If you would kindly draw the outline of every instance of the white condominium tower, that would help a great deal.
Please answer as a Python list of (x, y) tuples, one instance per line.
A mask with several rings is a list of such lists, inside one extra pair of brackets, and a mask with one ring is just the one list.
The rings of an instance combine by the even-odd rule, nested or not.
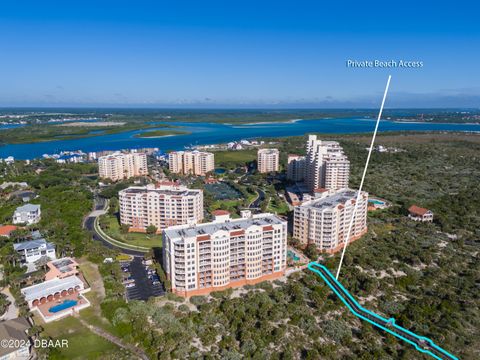
[(203, 219), (203, 190), (189, 189), (183, 186), (158, 184), (157, 186), (152, 184), (142, 187), (130, 187), (119, 192), (120, 218), (122, 224), (130, 225), (130, 230), (142, 232), (150, 225), (154, 225), (160, 231), (169, 226), (185, 224), (193, 224), (199, 222)]
[[(343, 189), (333, 193), (325, 192), (323, 197), (306, 202), (294, 208), (294, 216), (293, 237), (297, 239), (302, 243), (306, 245), (311, 243), (315, 244), (318, 250), (331, 253), (338, 251), (344, 246), (354, 207), (357, 195), (357, 191), (349, 189)], [(362, 192), (354, 219), (349, 241), (354, 241), (363, 235), (367, 230), (367, 218), (368, 196), (367, 192)]]
[(232, 287), (242, 286), (246, 284), (253, 284), (266, 280), (270, 280), (283, 276), (286, 266), (287, 244), (287, 222), (272, 214), (257, 214), (252, 217), (246, 214), (244, 218), (232, 219), (223, 216), (215, 221), (194, 226), (177, 226), (166, 229), (163, 233), (164, 268), (171, 283), (173, 292), (182, 296), (202, 295)]
[(214, 153), (195, 151), (175, 151), (169, 153), (169, 170), (173, 173), (190, 174), (194, 175), (203, 176), (207, 173), (214, 170)]
[(99, 173), (100, 178), (111, 179), (112, 181), (116, 181), (133, 177), (147, 175), (148, 173), (146, 153), (138, 152), (126, 153), (116, 152), (110, 155), (98, 157)]
[(287, 179), (297, 182), (303, 181), (305, 176), (305, 169), (306, 157), (304, 156), (289, 154), (287, 162)]
[(318, 188), (323, 188), (336, 190), (348, 187), (350, 166), (349, 161), (338, 142), (332, 141), (324, 141), (317, 139), (317, 135), (309, 135), (306, 148), (305, 182), (311, 192)]
[(275, 172), (279, 170), (279, 149), (259, 149), (257, 155), (257, 163), (258, 171), (261, 173)]

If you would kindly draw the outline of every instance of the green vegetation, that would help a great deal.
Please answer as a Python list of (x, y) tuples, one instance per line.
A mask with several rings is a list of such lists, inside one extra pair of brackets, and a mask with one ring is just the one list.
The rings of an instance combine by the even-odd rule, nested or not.
[(60, 348), (52, 348), (49, 352), (48, 359), (97, 359), (107, 355), (111, 356), (115, 353), (121, 354), (120, 350), (117, 346), (97, 335), (93, 333), (87, 328), (81, 324), (79, 320), (73, 317), (68, 317), (42, 326), (44, 330), (43, 335), (55, 339), (64, 339), (68, 340), (68, 347)]
[(141, 138), (146, 138), (159, 137), (177, 135), (185, 135), (190, 134), (192, 133), (187, 131), (169, 130), (153, 130), (151, 131), (146, 131), (135, 135), (134, 137)]
[[(82, 222), (85, 215), (93, 208), (93, 197), (90, 189), (95, 185), (95, 181), (86, 176), (96, 171), (96, 166), (88, 164), (60, 165), (52, 161), (36, 161), (27, 166), (21, 163), (17, 163), (8, 169), (10, 172), (7, 177), (8, 181), (26, 181), (39, 196), (31, 202), (41, 204), (42, 215), (40, 224), (36, 226), (41, 229), (43, 234), (57, 245), (57, 253), (62, 254), (71, 254), (77, 256), (83, 254), (88, 235), (82, 228)], [(8, 199), (0, 212), (6, 220), (10, 218), (15, 207), (19, 205), (17, 200)], [(8, 209), (8, 213), (3, 212)]]
[[(475, 136), (455, 135), (410, 135), (406, 136), (379, 136), (379, 144), (402, 147), (406, 152), (374, 154), (366, 186), (369, 191), (393, 202), (394, 207), (369, 214), (369, 234), (349, 246), (341, 276), (342, 283), (369, 308), (386, 316), (394, 316), (400, 325), (431, 338), (462, 359), (475, 359), (480, 326), (479, 303), (476, 284), (480, 273), (478, 254), (479, 203), (480, 191), (478, 187), (480, 138)], [(286, 283), (279, 281), (246, 286), (250, 292), (236, 297), (231, 290), (213, 294), (209, 297), (193, 297), (190, 302), (198, 311), (186, 310), (187, 306), (170, 301), (155, 305), (135, 302), (111, 307), (105, 314), (118, 330), (124, 329), (124, 338), (140, 342), (151, 357), (163, 359), (176, 358), (197, 358), (320, 359), (428, 359), (413, 348), (355, 318), (332, 293), (320, 278), (307, 270), (290, 276)], [(365, 161), (367, 136), (347, 136), (340, 139), (352, 163), (352, 187), (357, 183)], [(414, 223), (406, 219), (406, 209), (412, 202), (431, 208), (437, 216), (433, 224)], [(324, 256), (326, 266), (335, 271), (340, 256)], [(301, 147), (304, 138), (291, 138), (279, 147)], [(267, 195), (273, 192), (274, 183), (266, 187)], [(316, 249), (308, 249), (309, 256), (317, 257)]]
[[(143, 348), (151, 358), (258, 359), (428, 359), (413, 348), (355, 318), (335, 296), (319, 277), (308, 271), (293, 274), (287, 280), (246, 286), (248, 293), (225, 291), (183, 302), (171, 295), (160, 300), (125, 302), (119, 263), (102, 264), (105, 255), (115, 258), (115, 253), (90, 240), (90, 236), (79, 229), (82, 217), (91, 208), (92, 202), (90, 190), (96, 183), (84, 175), (95, 169), (88, 165), (61, 166), (43, 160), (28, 166), (17, 163), (11, 169), (2, 168), (9, 181), (27, 181), (40, 196), (37, 200), (47, 212), (41, 224), (62, 250), (89, 254), (89, 260), (97, 265), (103, 281), (104, 295), (97, 290), (88, 296), (96, 306), (81, 314), (81, 319), (107, 330), (127, 343)], [(377, 144), (404, 149), (399, 153), (373, 153), (364, 189), (393, 203), (392, 208), (369, 213), (369, 233), (351, 244), (347, 250), (341, 275), (342, 284), (364, 303), (365, 307), (386, 316), (394, 316), (400, 325), (432, 339), (461, 359), (477, 359), (480, 334), (480, 302), (478, 297), (480, 206), (480, 158), (480, 136), (472, 134), (379, 134)], [(258, 187), (264, 188), (269, 202), (261, 206), (281, 208), (282, 183), (279, 179), (257, 174), (249, 175), (237, 183), (227, 174), (224, 178), (242, 193), (242, 199), (221, 202), (206, 194), (206, 207), (239, 209)], [(60, 357), (120, 357), (117, 350), (95, 338), (72, 317), (60, 329), (72, 331), (67, 334), (59, 334), (60, 328), (45, 326), (45, 336), (60, 338), (75, 336), (91, 344), (92, 354), (88, 354), (73, 340), (72, 345), (77, 353), (52, 351), (52, 356)], [(365, 149), (371, 137), (360, 135), (321, 135), (322, 138), (340, 140), (351, 161), (351, 187), (358, 186), (367, 153)], [(13, 240), (1, 239), (0, 255), (8, 282), (23, 277), (10, 248)], [(408, 221), (405, 210), (413, 203), (431, 209), (436, 217), (433, 225)], [(282, 152), (302, 153), (305, 137), (294, 137), (286, 139), (276, 139)], [(125, 233), (113, 216), (116, 211), (115, 185), (103, 191), (112, 193), (111, 208), (106, 219), (115, 219), (118, 233)], [(323, 255), (325, 265), (335, 272), (340, 257)], [(222, 161), (244, 164), (251, 160), (227, 158), (227, 153)], [(97, 278), (91, 269), (85, 268), (88, 280)], [(2, 206), (12, 207), (13, 203), (2, 196)], [(309, 248), (307, 254), (316, 257), (315, 249)], [(165, 281), (165, 275), (159, 267), (159, 276)], [(20, 304), (22, 313), (26, 313), (24, 304)]]
[(162, 238), (160, 234), (155, 234), (156, 229), (149, 233), (144, 233), (128, 232), (128, 228), (123, 230), (120, 225), (117, 217), (113, 215), (104, 215), (99, 218), (99, 222), (100, 226), (105, 233), (111, 237), (126, 244), (144, 247), (161, 247), (162, 242)]
[(2, 316), (7, 310), (10, 304), (10, 302), (5, 294), (1, 293), (0, 294), (0, 316)]
[(5, 129), (0, 132), (0, 144), (11, 144), (28, 143), (74, 139), (97, 136), (101, 135), (114, 134), (128, 131), (152, 128), (159, 127), (159, 125), (144, 123), (131, 123), (129, 122), (124, 124), (101, 127), (97, 126), (62, 126), (49, 124), (35, 125), (31, 125), (23, 127), (10, 129)]
[(217, 167), (229, 169), (234, 169), (238, 167), (244, 166), (248, 163), (257, 160), (257, 149), (249, 149), (251, 150), (227, 151), (215, 151), (215, 166)]

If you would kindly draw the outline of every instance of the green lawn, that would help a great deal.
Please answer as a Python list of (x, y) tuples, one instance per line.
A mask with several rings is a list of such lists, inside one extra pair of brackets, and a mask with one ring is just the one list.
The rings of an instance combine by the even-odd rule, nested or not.
[(267, 208), (268, 213), (269, 212), (273, 212), (279, 214), (286, 214), (289, 210), (288, 206), (286, 202), (279, 198), (275, 199), (270, 198), (269, 204)]
[(98, 336), (82, 325), (79, 320), (70, 316), (69, 317), (47, 324), (42, 325), (44, 329), (44, 334), (53, 338), (61, 340), (64, 339), (68, 340), (68, 347), (64, 348), (58, 348), (49, 355), (49, 359), (97, 359), (113, 351), (118, 350), (117, 346)]
[(226, 210), (230, 211), (233, 216), (233, 213), (236, 213), (236, 207), (243, 202), (236, 200), (221, 200), (223, 201), (218, 200), (220, 201), (215, 201), (209, 208), (209, 212), (211, 212), (218, 209)]
[(257, 159), (257, 149), (252, 149), (250, 150), (228, 151), (214, 151), (215, 157), (215, 166), (230, 169), (232, 169), (238, 166), (243, 166), (247, 163), (253, 161)]
[(101, 224), (107, 224), (107, 228), (103, 231), (111, 237), (117, 240), (125, 243), (131, 245), (146, 247), (161, 247), (162, 243), (162, 239), (160, 234), (156, 235), (151, 235), (143, 233), (135, 233), (131, 232), (126, 234), (122, 232), (118, 220), (115, 216), (106, 214), (99, 219)]

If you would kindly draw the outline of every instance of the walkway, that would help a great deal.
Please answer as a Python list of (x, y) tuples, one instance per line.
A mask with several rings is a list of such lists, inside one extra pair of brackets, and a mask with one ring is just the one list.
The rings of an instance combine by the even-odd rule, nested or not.
[(15, 300), (11, 293), (10, 292), (9, 287), (5, 287), (7, 288), (2, 289), (1, 293), (7, 296), (8, 301), (9, 300), (10, 304), (8, 307), (7, 311), (0, 317), (0, 320), (10, 320), (15, 319), (18, 317), (19, 313), (18, 309), (15, 304)]
[(361, 319), (370, 323), (375, 326), (412, 345), (420, 352), (429, 355), (438, 360), (458, 360), (458, 358), (438, 346), (431, 340), (413, 333), (402, 327), (396, 324), (394, 318), (386, 319), (368, 310), (364, 309), (334, 277), (326, 267), (316, 262), (312, 262), (308, 265), (308, 269), (320, 276), (350, 310), (353, 314)]
[(115, 336), (98, 327), (91, 325), (84, 320), (79, 317), (77, 317), (81, 324), (86, 327), (91, 331), (101, 337), (120, 347), (129, 351), (133, 354), (137, 355), (137, 357), (143, 360), (149, 360), (148, 356), (139, 348), (138, 348), (133, 345), (129, 344), (125, 344), (122, 340)]

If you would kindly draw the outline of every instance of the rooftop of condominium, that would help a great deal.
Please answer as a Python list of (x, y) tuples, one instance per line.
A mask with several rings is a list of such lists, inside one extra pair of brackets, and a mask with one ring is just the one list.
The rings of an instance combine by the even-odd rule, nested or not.
[(248, 218), (230, 219), (226, 221), (218, 222), (213, 222), (193, 225), (182, 225), (170, 227), (163, 231), (165, 235), (172, 239), (178, 238), (178, 239), (212, 234), (218, 231), (224, 231), (245, 230), (253, 225), (260, 226), (279, 225), (287, 222), (274, 214), (266, 213), (254, 215)]
[[(330, 194), (326, 193), (322, 197), (304, 203), (299, 206), (305, 208), (324, 209), (334, 207), (338, 205), (343, 204), (349, 200), (356, 199), (358, 193), (359, 192), (351, 189), (342, 189), (338, 191)], [(368, 196), (366, 192), (361, 193)]]
[(279, 152), (279, 150), (275, 148), (263, 148), (265, 149), (260, 149), (259, 148), (258, 153), (273, 154), (278, 154)]
[(213, 155), (213, 153), (209, 152), (201, 151), (197, 150), (194, 150), (190, 151), (172, 151), (168, 153), (171, 154), (198, 154)]
[(203, 191), (199, 189), (190, 189), (186, 187), (182, 186), (174, 185), (163, 185), (156, 186), (152, 184), (152, 186), (131, 187), (121, 190), (118, 194), (130, 194), (135, 195), (133, 194), (155, 193), (167, 195), (175, 195), (182, 196), (197, 195)]

